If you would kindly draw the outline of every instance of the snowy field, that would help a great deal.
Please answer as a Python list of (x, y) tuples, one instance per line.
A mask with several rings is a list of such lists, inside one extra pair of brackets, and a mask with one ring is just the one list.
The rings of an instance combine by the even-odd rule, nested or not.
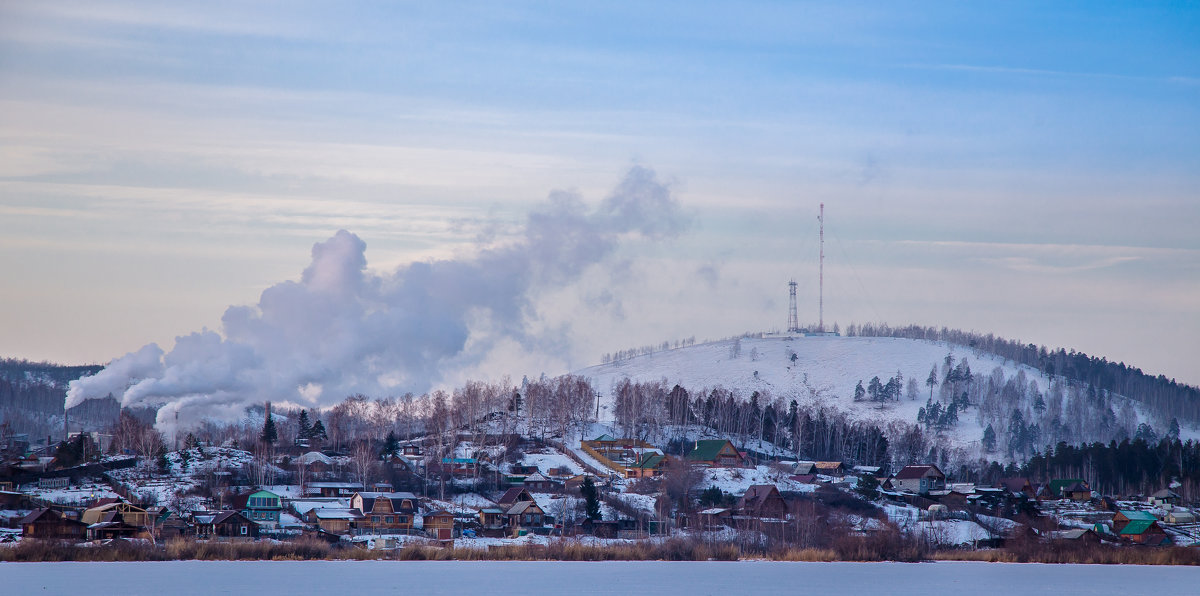
[(643, 594), (732, 595), (752, 592), (774, 594), (850, 594), (885, 593), (891, 596), (980, 593), (997, 591), (1065, 596), (1195, 593), (1200, 569), (1191, 567), (1058, 565), (952, 562), (922, 563), (651, 562), (357, 562), (186, 562), (148, 563), (0, 563), (0, 582), (6, 594), (120, 594), (124, 595), (273, 593), (278, 594), (614, 594)]

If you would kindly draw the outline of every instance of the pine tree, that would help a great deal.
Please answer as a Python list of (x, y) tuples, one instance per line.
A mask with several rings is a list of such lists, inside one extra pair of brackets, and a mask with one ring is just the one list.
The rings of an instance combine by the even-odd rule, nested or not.
[(934, 387), (938, 384), (937, 375), (937, 369), (936, 364), (931, 367), (931, 370), (926, 382), (930, 389), (930, 399), (932, 399), (932, 391)]
[(863, 398), (866, 392), (864, 388), (861, 380), (859, 380), (855, 388), (854, 393), (854, 401), (862, 401)]
[(872, 474), (864, 474), (859, 479), (855, 489), (858, 494), (868, 501), (873, 501), (877, 499), (879, 495), (879, 482)]
[(990, 453), (995, 452), (997, 437), (992, 425), (988, 424), (983, 433), (982, 441), (981, 442), (985, 452)]
[(298, 428), (297, 437), (301, 439), (310, 439), (311, 437), (312, 428), (307, 411), (302, 409), (298, 418)]
[(325, 428), (321, 420), (318, 419), (313, 425), (310, 438), (320, 440), (327, 440), (328, 438)]
[(272, 445), (277, 441), (278, 437), (276, 426), (272, 417), (268, 415), (264, 423), (260, 436), (260, 441), (267, 444)]
[(394, 456), (398, 454), (400, 450), (400, 443), (394, 431), (389, 431), (385, 439), (381, 455), (386, 456)]
[(597, 521), (601, 519), (600, 503), (597, 489), (591, 476), (586, 476), (581, 486), (581, 495), (585, 500), (585, 513), (588, 520)]

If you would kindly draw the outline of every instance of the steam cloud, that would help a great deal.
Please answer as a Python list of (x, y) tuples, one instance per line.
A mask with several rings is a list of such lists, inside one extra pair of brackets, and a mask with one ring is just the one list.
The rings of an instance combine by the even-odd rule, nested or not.
[[(651, 169), (634, 166), (596, 210), (589, 210), (576, 193), (555, 191), (544, 204), (530, 213), (516, 241), (499, 247), (483, 248), (472, 258), (411, 263), (384, 275), (367, 271), (364, 241), (344, 229), (312, 248), (312, 261), (298, 281), (284, 281), (265, 290), (256, 306), (230, 306), (222, 316), (222, 334), (207, 329), (179, 337), (169, 354), (153, 343), (112, 361), (97, 374), (70, 382), (65, 405), (68, 409), (86, 400), (114, 395), (122, 405), (158, 407), (158, 426), (170, 427), (178, 414), (181, 423), (209, 417), (230, 419), (241, 415), (246, 405), (266, 400), (325, 406), (357, 392), (372, 395), (426, 391), (451, 369), (482, 359), (500, 337), (530, 342), (526, 329), (535, 312), (532, 298), (536, 291), (567, 285), (615, 250), (619, 242), (629, 238), (660, 239), (678, 234), (688, 224), (675, 199)], [(485, 320), (489, 331), (471, 335), (480, 320)]]

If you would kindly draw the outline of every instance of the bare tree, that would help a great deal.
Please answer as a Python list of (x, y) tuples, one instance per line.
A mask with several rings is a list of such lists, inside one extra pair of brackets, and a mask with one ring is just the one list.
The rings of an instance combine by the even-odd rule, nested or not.
[(352, 463), (356, 477), (363, 485), (365, 489), (370, 487), (370, 478), (376, 466), (376, 457), (368, 439), (363, 439), (356, 443), (352, 453)]

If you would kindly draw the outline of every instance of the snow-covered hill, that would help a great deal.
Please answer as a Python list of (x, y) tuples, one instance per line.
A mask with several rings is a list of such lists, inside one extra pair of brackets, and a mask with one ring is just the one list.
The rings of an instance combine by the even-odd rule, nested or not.
[[(803, 405), (832, 406), (857, 418), (885, 424), (893, 419), (915, 424), (919, 410), (931, 394), (925, 382), (932, 367), (937, 366), (937, 381), (944, 379), (944, 360), (949, 353), (956, 364), (966, 358), (975, 379), (986, 380), (998, 367), (1007, 380), (1022, 374), (1025, 388), (1032, 382), (1043, 395), (1049, 393), (1049, 379), (1037, 369), (969, 348), (938, 341), (871, 337), (841, 337), (765, 336), (720, 341), (653, 353), (580, 370), (575, 373), (590, 378), (601, 395), (601, 419), (612, 419), (612, 386), (626, 377), (638, 383), (665, 380), (669, 387), (678, 384), (693, 393), (720, 386), (746, 397), (755, 391), (790, 402), (793, 398)], [(861, 380), (865, 387), (875, 375), (885, 382), (899, 372), (906, 380), (915, 379), (919, 388), (917, 400), (903, 394), (900, 400), (883, 406), (869, 401), (854, 401), (855, 385)], [(960, 424), (942, 436), (959, 447), (977, 450), (983, 432), (973, 410), (960, 415)]]

